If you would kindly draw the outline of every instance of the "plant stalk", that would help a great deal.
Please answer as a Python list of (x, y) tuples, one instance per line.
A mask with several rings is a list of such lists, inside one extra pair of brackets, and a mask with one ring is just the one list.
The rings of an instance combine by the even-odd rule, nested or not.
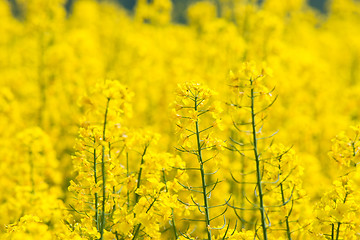
[[(94, 147), (93, 155), (94, 163), (93, 165), (94, 177), (95, 186), (97, 186), (97, 167), (96, 159), (97, 161), (96, 152), (96, 148)], [(99, 193), (95, 192), (95, 217), (96, 227), (98, 231), (99, 231), (98, 210), (98, 194)], [(94, 138), (94, 146), (96, 140)]]
[[(102, 146), (102, 159), (101, 163), (102, 177), (103, 184), (102, 185), (102, 190), (103, 194), (102, 199), (102, 208), (101, 219), (100, 236), (101, 234), (100, 240), (103, 240), (103, 236), (105, 225), (105, 211), (106, 191), (106, 180), (105, 161), (105, 146)], [(110, 98), (108, 98), (107, 101), (104, 119), (103, 130), (103, 139), (101, 140), (105, 141), (106, 139), (106, 128), (108, 111), (110, 100)]]
[[(263, 232), (263, 234), (264, 240), (268, 239), (267, 235), (266, 220), (266, 216), (263, 199), (262, 182), (261, 184), (262, 179), (261, 175), (260, 162), (257, 143), (256, 130), (254, 99), (254, 90), (255, 89), (251, 88), (251, 121), (253, 137), (253, 141), (254, 153), (256, 164), (257, 184), (258, 189), (259, 193), (260, 207), (259, 209), (261, 214), (261, 221)], [(250, 78), (251, 86), (253, 86), (253, 82)]]
[[(289, 240), (292, 240), (291, 235), (290, 227), (289, 222), (289, 216), (288, 214), (285, 218), (286, 223), (286, 227), (287, 237)], [(283, 204), (285, 204), (285, 198), (283, 189), (283, 185), (284, 184), (280, 183), (280, 187), (281, 191), (282, 199)]]
[[(173, 230), (175, 238), (176, 239), (178, 239), (179, 238), (176, 228), (174, 216), (174, 210), (172, 209), (171, 225), (172, 225)], [(168, 192), (168, 189), (166, 184), (167, 182), (165, 172), (166, 171), (162, 170), (163, 174), (163, 178), (165, 186), (166, 192)]]
[[(202, 190), (204, 201), (205, 219), (207, 235), (208, 235), (208, 240), (211, 240), (212, 238), (210, 227), (210, 222), (209, 207), (207, 195), (206, 182), (205, 177), (205, 173), (203, 165), (202, 153), (201, 148), (200, 136), (199, 125), (198, 120), (196, 120), (196, 124), (195, 122), (196, 128), (197, 146), (198, 154), (198, 158), (200, 165), (200, 170), (202, 182)], [(197, 96), (195, 96), (195, 111), (197, 111)]]

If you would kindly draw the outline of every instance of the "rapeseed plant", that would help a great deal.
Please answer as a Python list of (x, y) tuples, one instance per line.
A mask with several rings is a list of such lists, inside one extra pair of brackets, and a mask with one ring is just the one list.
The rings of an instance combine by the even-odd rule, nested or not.
[[(291, 235), (295, 229), (291, 230), (289, 217), (293, 210), (294, 202), (304, 196), (301, 180), (302, 168), (297, 159), (293, 150), (280, 144), (273, 144), (273, 137), (277, 132), (266, 136), (263, 132), (268, 110), (273, 104), (277, 98), (273, 96), (274, 89), (268, 90), (264, 82), (267, 75), (271, 74), (271, 70), (266, 67), (259, 69), (254, 62), (248, 62), (243, 64), (237, 73), (230, 72), (230, 87), (234, 90), (234, 99), (227, 104), (233, 109), (234, 114), (232, 122), (237, 134), (232, 133), (229, 149), (240, 154), (241, 162), (241, 180), (237, 180), (231, 172), (232, 179), (237, 183), (241, 185), (240, 200), (240, 207), (231, 205), (241, 222), (245, 223), (244, 214), (238, 214), (237, 211), (259, 210), (262, 233), (261, 238), (266, 239), (273, 237), (281, 237), (278, 234), (285, 223), (286, 239), (292, 239)], [(248, 199), (244, 184), (254, 185), (254, 196), (252, 200)], [(247, 167), (245, 171), (245, 161), (252, 161), (254, 165), (247, 163)], [(245, 208), (245, 199), (250, 204), (250, 208)], [(276, 227), (275, 234), (269, 227)], [(270, 141), (268, 146), (264, 145), (264, 141)], [(251, 221), (257, 221), (253, 215)], [(252, 174), (256, 177), (247, 176)], [(255, 223), (255, 230), (258, 231)], [(239, 135), (245, 135), (240, 138)], [(250, 222), (250, 226), (254, 224)]]
[[(211, 103), (211, 98), (215, 93), (211, 90), (197, 83), (191, 82), (187, 82), (179, 86), (175, 103), (175, 115), (178, 120), (176, 124), (179, 129), (179, 147), (176, 149), (181, 152), (194, 155), (197, 160), (198, 165), (193, 163), (186, 169), (189, 171), (199, 171), (198, 177), (198, 185), (193, 186), (182, 183), (183, 187), (190, 192), (192, 203), (183, 202), (187, 206), (196, 207), (203, 216), (204, 214), (204, 219), (186, 219), (189, 221), (200, 221), (205, 223), (203, 229), (208, 240), (213, 239), (213, 230), (215, 230), (211, 223), (215, 219), (224, 215), (226, 210), (217, 216), (210, 215), (210, 211), (216, 207), (226, 206), (226, 204), (216, 206), (210, 205), (210, 201), (212, 193), (219, 182), (218, 180), (211, 182), (210, 176), (214, 175), (217, 171), (213, 172), (209, 172), (207, 165), (210, 161), (214, 161), (216, 157), (216, 152), (211, 155), (205, 154), (214, 149), (221, 148), (223, 144), (221, 140), (214, 138), (212, 135), (213, 128), (219, 125), (220, 120), (218, 116), (219, 108), (215, 107), (214, 103)], [(205, 116), (210, 114), (212, 115), (212, 120), (209, 124), (205, 119)], [(182, 233), (182, 236), (187, 239), (191, 239), (191, 235)], [(197, 202), (197, 195), (202, 198), (202, 202)], [(223, 237), (224, 239), (228, 233), (226, 231)]]
[[(130, 100), (132, 95), (126, 88), (117, 81), (109, 80), (96, 86), (95, 90), (81, 100), (85, 107), (86, 116), (79, 131), (80, 137), (76, 146), (77, 151), (74, 160), (75, 169), (77, 173), (76, 182), (72, 180), (68, 190), (74, 193), (74, 203), (70, 204), (70, 208), (77, 213), (75, 219), (80, 218), (80, 222), (68, 224), (83, 237), (99, 239), (116, 238), (136, 239), (153, 238), (161, 238), (161, 227), (165, 227), (175, 210), (181, 208), (176, 196), (179, 188), (174, 185), (173, 178), (181, 179), (187, 176), (181, 171), (184, 167), (181, 159), (168, 153), (157, 153), (149, 148), (151, 143), (156, 142), (157, 135), (147, 132), (139, 132), (131, 131), (123, 126), (126, 115), (131, 114)], [(175, 167), (180, 169), (174, 176)], [(139, 165), (135, 164), (140, 159)], [(135, 172), (134, 168), (139, 168)]]
[[(262, 229), (263, 239), (268, 239), (268, 224), (270, 227), (270, 222), (265, 208), (264, 199), (264, 192), (262, 169), (265, 169), (265, 162), (261, 159), (262, 153), (258, 145), (260, 140), (265, 138), (258, 137), (261, 133), (265, 116), (263, 113), (265, 111), (272, 105), (275, 100), (269, 101), (265, 98), (272, 96), (271, 91), (268, 91), (261, 81), (265, 76), (265, 69), (260, 70), (256, 69), (255, 63), (244, 63), (238, 74), (230, 72), (231, 86), (234, 90), (236, 95), (236, 102), (229, 103), (230, 106), (235, 108), (243, 110), (250, 113), (244, 116), (241, 122), (233, 121), (233, 125), (239, 133), (243, 132), (249, 134), (250, 139), (248, 143), (242, 143), (232, 139), (233, 144), (231, 150), (236, 151), (245, 156), (235, 145), (248, 147), (247, 151), (253, 152), (253, 157), (246, 155), (247, 158), (249, 158), (255, 162), (255, 166), (254, 171), (256, 176), (255, 185), (255, 192), (256, 198), (259, 198), (259, 205), (258, 208), (254, 202), (253, 206), (259, 209), (261, 216), (260, 220)], [(238, 126), (249, 126), (249, 130), (243, 130)], [(245, 209), (232, 206), (234, 209), (245, 210)], [(255, 102), (259, 97), (261, 100)]]
[[(101, 84), (97, 85), (93, 92), (87, 97), (82, 98), (81, 102), (85, 105), (86, 109), (87, 118), (83, 120), (82, 126), (80, 129), (80, 137), (76, 147), (77, 151), (74, 160), (74, 168), (77, 173), (76, 182), (72, 181), (69, 188), (70, 191), (74, 192), (76, 201), (70, 207), (80, 215), (83, 215), (82, 219), (82, 225), (90, 230), (95, 227), (96, 231), (90, 237), (103, 239), (104, 235), (110, 231), (112, 216), (116, 208), (116, 198), (112, 195), (121, 190), (118, 179), (125, 174), (125, 169), (121, 167), (120, 161), (121, 151), (124, 145), (126, 130), (122, 126), (124, 115), (131, 113), (129, 102), (131, 95), (126, 88), (117, 81), (112, 81), (108, 80)], [(93, 212), (93, 214), (88, 214), (88, 212)]]
[[(3, 155), (5, 162), (1, 165), (6, 169), (13, 169), (8, 173), (4, 173), (6, 182), (2, 182), (7, 185), (2, 186), (3, 191), (1, 209), (5, 213), (2, 219), (2, 224), (7, 224), (5, 229), (6, 231), (5, 238), (14, 239), (35, 239), (44, 236), (45, 239), (49, 239), (59, 231), (63, 231), (64, 227), (62, 220), (65, 216), (65, 205), (60, 199), (62, 196), (60, 185), (62, 175), (58, 170), (58, 159), (46, 133), (38, 127), (33, 128), (29, 128), (19, 133), (11, 142), (17, 150)], [(10, 201), (7, 205), (7, 201)]]
[[(323, 13), (310, 7), (304, 0), (278, 1), (235, 1), (231, 0), (199, 1), (189, 6), (183, 24), (176, 23), (171, 19), (179, 13), (170, 0), (138, 1), (132, 12), (110, 1), (81, 0), (77, 1), (47, 0), (12, 1), (0, 0), (0, 163), (0, 239), (162, 239), (207, 238), (210, 231), (212, 239), (264, 239), (263, 221), (268, 239), (357, 239), (359, 235), (357, 216), (358, 208), (358, 126), (349, 132), (339, 133), (341, 129), (359, 125), (360, 35), (358, 29), (360, 22), (360, 6), (356, 0), (329, 0)], [(207, 104), (198, 107), (209, 111), (201, 115), (194, 109), (177, 109), (178, 115), (190, 117), (175, 120), (182, 128), (177, 128), (168, 106), (174, 99), (174, 92), (178, 84), (194, 78), (193, 86), (203, 87), (196, 82), (203, 82), (218, 93)], [(199, 134), (200, 142), (205, 144), (201, 151), (204, 173), (217, 172), (204, 177), (211, 228), (207, 228), (203, 193), (190, 192), (186, 189), (203, 190), (199, 158), (182, 150), (198, 150), (196, 134), (190, 137), (188, 129), (195, 131), (197, 122), (200, 130), (212, 127)], [(230, 94), (225, 74), (250, 59), (271, 64), (274, 78), (255, 77), (269, 73), (245, 63), (247, 71), (234, 72), (232, 89), (236, 91)], [(270, 109), (255, 115), (255, 132), (251, 125), (251, 90), (262, 95), (254, 98), (254, 114), (271, 104), (276, 96), (267, 86), (276, 86), (277, 99)], [(274, 134), (267, 129), (279, 130), (275, 138), (260, 139)], [(263, 194), (259, 193), (258, 169)], [(242, 86), (234, 77), (244, 77)], [(263, 207), (261, 211), (259, 195), (263, 195)], [(249, 80), (253, 69), (253, 88)], [(208, 97), (214, 92), (205, 88)], [(175, 126), (180, 135), (172, 133)], [(175, 152), (174, 145), (182, 151)], [(258, 152), (254, 153), (255, 141)], [(226, 102), (235, 105), (226, 107)]]
[(358, 221), (355, 216), (359, 214), (360, 209), (359, 207), (360, 199), (358, 186), (359, 178), (359, 174), (357, 166), (357, 162), (359, 157), (359, 126), (352, 126), (351, 128), (353, 137), (349, 137), (344, 131), (340, 133), (332, 140), (333, 144), (329, 155), (340, 167), (342, 171), (342, 175), (337, 178), (333, 183), (332, 188), (327, 192), (323, 196), (314, 208), (316, 217), (312, 225), (311, 233), (319, 239), (324, 239), (328, 238), (333, 239), (358, 239), (360, 230)]

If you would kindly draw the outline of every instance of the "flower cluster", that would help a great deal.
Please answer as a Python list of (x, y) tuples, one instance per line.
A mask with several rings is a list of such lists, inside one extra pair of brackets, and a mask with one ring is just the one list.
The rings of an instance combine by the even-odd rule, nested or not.
[[(0, 239), (166, 239), (197, 238), (228, 239), (245, 238), (270, 239), (359, 238), (357, 215), (359, 175), (357, 167), (359, 162), (360, 42), (360, 3), (354, 0), (331, 0), (325, 7), (325, 13), (316, 11), (303, 0), (278, 1), (274, 0), (254, 1), (216, 0), (212, 1), (178, 0), (138, 0), (132, 9), (125, 9), (114, 1), (80, 0), (76, 1), (54, 0), (0, 0), (0, 193)], [(356, 126), (348, 131), (340, 132), (350, 126)]]
[[(190, 192), (192, 203), (183, 203), (187, 206), (197, 207), (200, 213), (204, 215), (204, 219), (200, 220), (194, 218), (188, 221), (203, 221), (205, 224), (204, 232), (208, 239), (212, 239), (214, 230), (211, 222), (217, 218), (210, 215), (210, 208), (214, 213), (219, 207), (227, 205), (225, 204), (214, 206), (210, 206), (211, 196), (220, 180), (211, 183), (211, 178), (217, 171), (211, 170), (215, 168), (212, 160), (217, 157), (213, 150), (222, 148), (223, 143), (219, 140), (212, 137), (212, 133), (220, 120), (218, 115), (221, 109), (212, 104), (211, 100), (215, 93), (211, 90), (198, 83), (188, 82), (178, 86), (177, 97), (175, 104), (175, 113), (178, 120), (176, 124), (179, 129), (179, 140), (180, 146), (176, 149), (181, 152), (196, 156), (197, 162), (189, 160), (187, 170), (199, 171), (200, 175), (197, 175), (197, 180), (193, 181), (187, 185), (182, 184), (184, 188)], [(191, 235), (182, 233), (182, 236), (189, 239)], [(196, 199), (203, 198), (201, 202)], [(212, 117), (209, 119), (209, 114)]]
[(352, 179), (354, 174), (359, 175), (358, 171), (341, 177), (337, 180), (333, 182), (333, 185), (331, 190), (325, 193), (315, 208), (315, 213), (316, 219), (312, 224), (312, 228), (310, 231), (319, 239), (358, 239), (359, 227), (359, 222), (356, 216), (360, 213), (360, 197), (357, 184)]
[(129, 101), (131, 95), (120, 82), (107, 80), (104, 85), (98, 85), (89, 96), (81, 100), (85, 107), (86, 118), (82, 124), (79, 133), (80, 137), (76, 146), (77, 151), (74, 157), (74, 168), (77, 173), (76, 180), (70, 183), (69, 190), (74, 193), (74, 200), (70, 205), (71, 209), (77, 213), (82, 221), (69, 224), (81, 237), (105, 239), (112, 238), (135, 238), (145, 236), (156, 238), (161, 236), (161, 227), (165, 227), (168, 221), (172, 219), (174, 209), (180, 209), (180, 204), (176, 197), (180, 187), (173, 179), (186, 179), (186, 175), (183, 171), (184, 165), (181, 159), (168, 153), (157, 153), (150, 149), (150, 144), (156, 144), (156, 135), (143, 131), (130, 130), (124, 127), (124, 120), (126, 115), (131, 113)]
[[(230, 86), (234, 92), (232, 98), (228, 104), (231, 109), (233, 130), (230, 137), (229, 149), (238, 154), (240, 169), (231, 169), (231, 177), (235, 184), (242, 186), (237, 200), (239, 204), (230, 206), (238, 213), (243, 226), (253, 226), (255, 218), (261, 221), (262, 239), (275, 238), (281, 238), (285, 236), (290, 240), (294, 229), (301, 228), (303, 223), (300, 223), (301, 213), (294, 209), (301, 206), (299, 200), (305, 196), (305, 192), (302, 187), (302, 179), (303, 169), (294, 150), (283, 145), (273, 143), (273, 136), (278, 132), (270, 133), (264, 130), (265, 120), (271, 107), (277, 98), (272, 95), (274, 90), (269, 90), (266, 86), (265, 78), (271, 74), (271, 70), (264, 65), (261, 69), (253, 62), (245, 62), (236, 74), (231, 71), (229, 77), (231, 82)], [(245, 210), (259, 210), (260, 216), (245, 214)], [(256, 194), (250, 201), (246, 193), (252, 189)], [(271, 229), (275, 225), (276, 229)]]
[(360, 153), (359, 155), (360, 147), (360, 125), (356, 126), (352, 126), (351, 129), (353, 132), (353, 138), (351, 138), (344, 132), (339, 133), (332, 141), (333, 142), (331, 151), (329, 152), (329, 156), (332, 158), (342, 166), (347, 167), (356, 167), (357, 165), (360, 161)]
[[(177, 98), (174, 104), (174, 115), (176, 119), (177, 132), (179, 135), (179, 142), (182, 147), (186, 149), (197, 149), (196, 134), (196, 126), (200, 123), (204, 126), (203, 129), (198, 129), (200, 134), (201, 144), (206, 148), (214, 148), (222, 146), (222, 142), (212, 136), (212, 131), (208, 131), (215, 127), (222, 127), (221, 123), (221, 119), (219, 115), (222, 111), (221, 104), (218, 102), (209, 102), (212, 96), (216, 94), (214, 91), (199, 84), (199, 83), (190, 82), (179, 85), (176, 94)], [(205, 115), (211, 115), (211, 119), (202, 117), (200, 116)]]

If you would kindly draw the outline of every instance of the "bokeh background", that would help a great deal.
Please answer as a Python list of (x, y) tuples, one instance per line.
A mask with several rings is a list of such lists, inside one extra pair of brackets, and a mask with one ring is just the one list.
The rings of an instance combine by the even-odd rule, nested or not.
[[(300, 171), (293, 175), (301, 197), (294, 205), (292, 226), (297, 239), (320, 239), (331, 232), (331, 226), (342, 222), (352, 222), (357, 225), (341, 225), (340, 233), (343, 238), (359, 235), (359, 198), (355, 194), (349, 204), (332, 204), (340, 199), (339, 194), (347, 189), (355, 189), (352, 193), (359, 192), (359, 177), (356, 168), (358, 162), (360, 110), (360, 2), (355, 0), (310, 1), (300, 0), (281, 1), (277, 0), (255, 1), (238, 0), (196, 1), (145, 0), (129, 1), (0, 0), (0, 170), (0, 236), (9, 239), (56, 239), (98, 239), (98, 228), (94, 224), (94, 208), (87, 203), (93, 201), (100, 188), (89, 176), (94, 173), (84, 171), (88, 157), (76, 157), (90, 146), (80, 144), (90, 133), (83, 130), (102, 123), (105, 104), (101, 95), (111, 92), (121, 92), (129, 105), (124, 112), (122, 102), (113, 117), (114, 138), (121, 139), (125, 149), (116, 159), (118, 175), (110, 171), (114, 186), (132, 189), (133, 199), (140, 199), (134, 189), (147, 139), (158, 139), (148, 150), (147, 162), (149, 179), (144, 188), (154, 189), (166, 195), (160, 178), (161, 162), (173, 164), (176, 154), (190, 167), (198, 160), (175, 149), (182, 144), (177, 130), (176, 107), (178, 84), (197, 82), (216, 92), (209, 104), (216, 102), (221, 114), (216, 116), (222, 123), (222, 128), (212, 131), (210, 139), (220, 139), (225, 145), (224, 149), (218, 149), (218, 159), (210, 162), (208, 170), (221, 169), (216, 176), (225, 181), (218, 185), (212, 199), (214, 205), (224, 202), (223, 196), (234, 194), (234, 203), (247, 202), (247, 195), (258, 201), (253, 187), (247, 185), (243, 192), (231, 177), (231, 173), (255, 169), (251, 161), (245, 163), (239, 155), (227, 150), (230, 137), (236, 136), (238, 140), (249, 140), (249, 135), (239, 133), (234, 130), (232, 120), (245, 117), (228, 107), (235, 96), (229, 87), (232, 83), (231, 71), (236, 75), (242, 72), (245, 61), (258, 73), (264, 68), (268, 74), (262, 89), (275, 89), (271, 96), (279, 96), (268, 112), (261, 134), (278, 133), (260, 148), (270, 155), (269, 143), (292, 147), (290, 166), (298, 166)], [(180, 220), (186, 217), (178, 205), (174, 214), (159, 207), (153, 214), (134, 219), (133, 211), (138, 202), (128, 201), (122, 195), (120, 205), (129, 204), (130, 210), (121, 212), (114, 218), (108, 213), (107, 239), (114, 239), (116, 234), (111, 226), (129, 218), (129, 224), (117, 230), (129, 238), (138, 224), (150, 224), (142, 233), (169, 239), (169, 218), (150, 220), (163, 211), (181, 222), (178, 226), (181, 231), (187, 231), (188, 222)], [(272, 239), (284, 239), (284, 220), (289, 209), (284, 207), (270, 212), (271, 218), (282, 227), (280, 232), (272, 231)], [(247, 223), (241, 231), (253, 231), (260, 214), (243, 213)], [(75, 203), (90, 213), (87, 218), (69, 207)], [(166, 199), (189, 198), (189, 194), (185, 190)], [(198, 177), (190, 174), (187, 184), (199, 186)], [(236, 215), (229, 211), (225, 217), (230, 218), (234, 229)], [(196, 226), (195, 236), (203, 237), (203, 227)], [(80, 191), (91, 198), (79, 204)], [(209, 114), (201, 122), (210, 123), (213, 116)], [(340, 178), (350, 171), (354, 173), (356, 177)], [(169, 180), (176, 182), (178, 176), (171, 172)], [(146, 195), (144, 203), (148, 204), (154, 196)], [(131, 174), (124, 175), (125, 166), (129, 166)], [(191, 214), (200, 217), (196, 209), (191, 209)], [(268, 196), (269, 205), (277, 197)], [(329, 218), (329, 208), (337, 218)], [(221, 218), (215, 225), (222, 225)]]

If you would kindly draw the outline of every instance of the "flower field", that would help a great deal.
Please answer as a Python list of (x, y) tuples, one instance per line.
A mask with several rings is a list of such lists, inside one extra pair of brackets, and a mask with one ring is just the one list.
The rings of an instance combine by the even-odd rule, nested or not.
[(328, 0), (324, 14), (309, 6), (305, 0), (278, 1), (232, 0), (195, 1), (186, 9), (187, 23), (179, 23), (171, 19), (175, 10), (170, 0), (138, 0), (132, 12), (111, 1), (78, 0), (69, 8), (65, 9), (65, 0), (0, 0), (0, 194), (0, 239), (77, 239), (105, 240), (136, 239), (259, 239), (263, 240), (284, 239), (360, 239), (360, 138), (360, 2), (356, 0)]

